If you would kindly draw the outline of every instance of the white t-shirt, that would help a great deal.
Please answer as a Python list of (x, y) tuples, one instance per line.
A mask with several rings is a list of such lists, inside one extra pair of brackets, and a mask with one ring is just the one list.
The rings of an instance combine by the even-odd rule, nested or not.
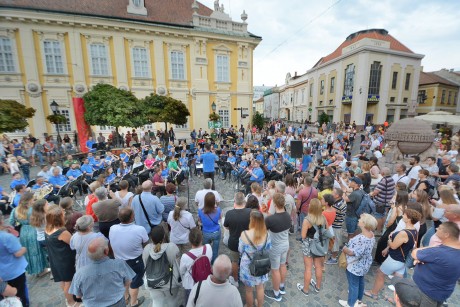
[(379, 147), (380, 146), (380, 142), (377, 138), (373, 140), (371, 144), (370, 149), (372, 151)]
[[(192, 289), (195, 284), (191, 274), (192, 272), (192, 267), (194, 260), (185, 253), (181, 257), (180, 262), (180, 266), (179, 270), (182, 278), (182, 285), (184, 289)], [(202, 247), (191, 249), (189, 252), (198, 257), (203, 254), (203, 245)], [(212, 248), (210, 244), (206, 244), (206, 255), (211, 263), (212, 257)]]
[(392, 177), (393, 181), (394, 179), (395, 184), (399, 182), (405, 183), (407, 187), (408, 186), (410, 182), (410, 178), (405, 174), (401, 175), (395, 174)]
[[(398, 223), (396, 229), (393, 231), (396, 232), (400, 231), (406, 228), (406, 225), (403, 219), (401, 219)], [(420, 226), (420, 222), (417, 222), (414, 226), (417, 231), (418, 232), (419, 232)]]
[(177, 244), (187, 244), (189, 241), (189, 234), (190, 230), (196, 227), (195, 222), (191, 213), (185, 210), (182, 210), (179, 220), (175, 221), (173, 217), (174, 211), (170, 211), (167, 220), (168, 224), (171, 226), (170, 239), (171, 242)]
[(413, 190), (417, 184), (419, 180), (418, 174), (420, 169), (422, 169), (420, 165), (419, 165), (412, 167), (412, 168), (409, 173), (408, 176), (410, 179), (410, 180), (414, 179), (416, 180), (413, 186), (408, 188), (411, 190)]
[(195, 198), (195, 202), (198, 203), (198, 209), (202, 209), (204, 206), (204, 201), (205, 195), (209, 192), (215, 193), (214, 194), (216, 198), (216, 202), (219, 203), (221, 200), (220, 194), (216, 191), (211, 189), (205, 189), (197, 191)]
[(378, 150), (375, 150), (373, 154), (377, 159), (379, 159), (383, 157), (382, 153)]

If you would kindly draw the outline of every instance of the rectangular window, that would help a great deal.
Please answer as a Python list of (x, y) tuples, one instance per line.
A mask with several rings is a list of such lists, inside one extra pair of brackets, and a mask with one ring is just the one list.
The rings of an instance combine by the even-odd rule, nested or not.
[(382, 66), (380, 62), (376, 61), (373, 61), (375, 62), (371, 65), (369, 83), (369, 90), (368, 95), (379, 95)]
[(57, 113), (58, 114), (65, 116), (67, 120), (67, 122), (63, 124), (58, 124), (59, 131), (62, 132), (69, 132), (71, 131), (71, 127), (70, 120), (69, 110), (58, 110)]
[(218, 110), (218, 113), (221, 118), (223, 128), (229, 128), (229, 110)]
[(301, 91), (302, 94), (301, 101), (302, 105), (305, 101), (305, 89), (302, 89), (302, 93)]
[(451, 104), (452, 93), (450, 90), (448, 93), (448, 97), (447, 104), (451, 105), (449, 104)]
[(392, 85), (392, 89), (396, 89), (397, 85), (398, 72), (393, 72)]
[(329, 100), (329, 105), (332, 105), (333, 104), (333, 100), (331, 100), (333, 99)]
[(46, 70), (48, 74), (64, 74), (64, 69), (61, 49), (61, 45), (59, 41), (44, 41), (44, 53), (46, 66)]
[(403, 103), (407, 103), (408, 102), (408, 98), (406, 97), (404, 98), (403, 99)]
[(324, 101), (319, 101), (319, 105), (321, 106), (323, 102)]
[(107, 76), (109, 75), (108, 66), (108, 62), (107, 49), (105, 45), (99, 44), (91, 44), (90, 47), (91, 62), (92, 68), (92, 74), (94, 75), (103, 76)]
[(409, 90), (410, 84), (410, 82), (411, 74), (409, 73), (406, 74), (405, 86), (405, 90)]
[(335, 77), (332, 77), (330, 81), (330, 93), (334, 93), (335, 89)]
[(313, 83), (311, 83), (310, 86), (309, 93), (309, 97), (312, 97), (313, 95)]
[(390, 102), (394, 102), (393, 103), (395, 102), (395, 97), (390, 97)]
[(216, 81), (221, 82), (229, 82), (230, 78), (229, 77), (229, 57), (226, 55), (217, 55), (217, 61), (216, 59), (217, 65), (217, 76)]
[(0, 72), (13, 72), (15, 71), (15, 67), (13, 58), (12, 43), (10, 39), (8, 38), (0, 38)]
[(148, 130), (152, 130), (153, 129), (153, 125), (152, 124), (148, 124), (144, 126), (144, 129)]
[(115, 129), (115, 127), (111, 126), (99, 126), (99, 130), (104, 131), (114, 131)]
[(143, 78), (149, 77), (149, 69), (148, 62), (147, 49), (145, 48), (135, 47), (137, 48), (133, 48), (132, 52), (134, 68), (134, 76), (137, 77), (145, 77)]
[(445, 102), (446, 94), (446, 90), (442, 90), (441, 104), (444, 104)]
[(418, 93), (418, 103), (420, 104), (424, 104), (427, 98), (426, 95), (426, 90), (419, 90)]
[(345, 71), (344, 90), (343, 96), (352, 96), (353, 92), (354, 80), (354, 64), (351, 64), (346, 67)]
[(172, 79), (179, 80), (185, 80), (185, 62), (184, 53), (180, 51), (172, 51), (171, 54), (171, 71)]
[(176, 129), (187, 129), (188, 127), (188, 123), (187, 123), (183, 125), (175, 125)]
[(321, 80), (320, 83), (320, 95), (323, 95), (324, 93), (324, 80)]

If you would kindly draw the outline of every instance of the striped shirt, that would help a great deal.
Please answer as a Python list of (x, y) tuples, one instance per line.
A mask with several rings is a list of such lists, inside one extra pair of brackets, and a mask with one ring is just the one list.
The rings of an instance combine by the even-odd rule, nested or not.
[(344, 218), (346, 213), (347, 205), (343, 199), (340, 199), (334, 203), (333, 206), (336, 210), (336, 215), (334, 221), (332, 225), (333, 228), (341, 228), (344, 221)]
[(379, 182), (375, 188), (375, 190), (378, 190), (379, 192), (374, 198), (374, 199), (376, 203), (387, 204), (390, 202), (395, 193), (395, 182), (391, 176), (385, 176), (387, 177), (383, 177), (381, 181)]

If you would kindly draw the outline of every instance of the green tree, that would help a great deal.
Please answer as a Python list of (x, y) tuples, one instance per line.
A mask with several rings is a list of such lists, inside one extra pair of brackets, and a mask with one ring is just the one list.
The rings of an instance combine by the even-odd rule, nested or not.
[(63, 115), (59, 114), (55, 114), (47, 116), (47, 120), (53, 124), (63, 124), (67, 122), (67, 118)]
[(23, 130), (29, 125), (27, 119), (31, 118), (35, 115), (36, 110), (32, 108), (28, 108), (22, 104), (16, 101), (12, 100), (0, 100), (0, 133), (11, 132), (18, 130)]
[(183, 125), (187, 123), (187, 118), (190, 114), (190, 113), (186, 105), (180, 101), (169, 97), (153, 94), (148, 95), (142, 101), (142, 106), (143, 112), (145, 116), (149, 123), (158, 122), (164, 122), (166, 131), (168, 129), (167, 124), (169, 123), (177, 125)]
[(325, 113), (324, 112), (320, 115), (319, 120), (319, 124), (322, 125), (324, 123), (328, 123), (330, 120), (329, 116)]
[(132, 92), (119, 89), (109, 84), (97, 84), (87, 93), (83, 97), (86, 111), (84, 116), (87, 123), (91, 125), (114, 126), (118, 135), (118, 127), (130, 127), (135, 128), (140, 127), (146, 124), (147, 120), (145, 116), (143, 116), (140, 101), (136, 98)]
[(252, 121), (252, 125), (258, 127), (256, 128), (262, 129), (265, 123), (265, 121), (262, 114), (261, 114), (257, 111), (253, 116)]

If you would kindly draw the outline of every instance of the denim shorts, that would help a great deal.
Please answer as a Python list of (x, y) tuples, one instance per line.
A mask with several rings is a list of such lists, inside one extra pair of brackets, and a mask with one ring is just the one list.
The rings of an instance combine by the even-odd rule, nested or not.
[(358, 227), (358, 218), (356, 217), (350, 216), (346, 216), (345, 219), (346, 226), (347, 232), (348, 234), (352, 234), (356, 232)]
[(140, 256), (134, 259), (130, 260), (126, 260), (126, 262), (130, 267), (136, 274), (132, 280), (130, 287), (132, 289), (137, 289), (143, 285), (144, 284), (143, 277), (145, 271), (142, 256), (141, 254)]
[(384, 261), (380, 267), (380, 269), (386, 276), (395, 274), (393, 273), (397, 273), (402, 276), (403, 276), (405, 272), (405, 264), (406, 263), (395, 260), (390, 256), (389, 255), (385, 261)]

